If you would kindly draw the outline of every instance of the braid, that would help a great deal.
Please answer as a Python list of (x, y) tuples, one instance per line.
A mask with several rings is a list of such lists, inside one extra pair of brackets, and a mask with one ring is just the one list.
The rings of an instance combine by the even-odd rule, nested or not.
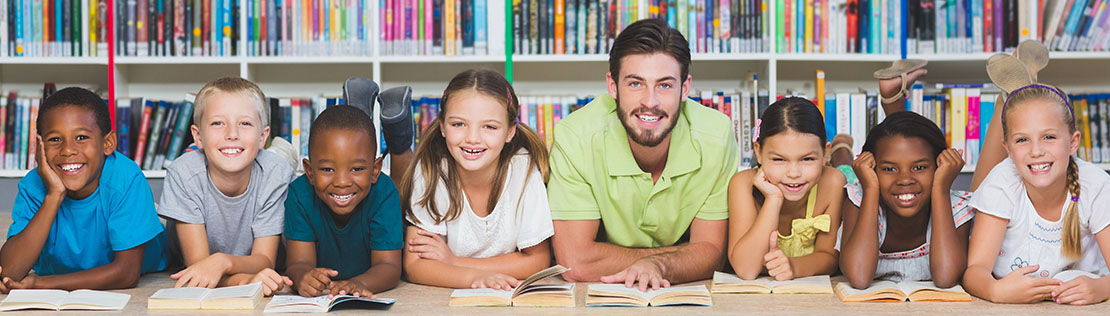
[(1065, 257), (1071, 259), (1077, 259), (1081, 257), (1082, 251), (1082, 246), (1080, 243), (1080, 228), (1078, 212), (1078, 199), (1080, 195), (1080, 188), (1078, 172), (1078, 166), (1074, 157), (1070, 157), (1066, 175), (1067, 187), (1068, 192), (1073, 196), (1064, 216), (1062, 236), (1062, 252)]

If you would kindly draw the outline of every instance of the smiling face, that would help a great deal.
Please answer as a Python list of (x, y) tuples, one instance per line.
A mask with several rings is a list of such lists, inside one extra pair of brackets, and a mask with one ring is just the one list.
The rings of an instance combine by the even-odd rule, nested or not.
[(203, 151), (206, 158), (209, 170), (229, 174), (234, 174), (250, 170), (250, 165), (257, 155), (269, 133), (269, 126), (262, 126), (260, 114), (256, 107), (252, 104), (253, 100), (238, 93), (217, 92), (206, 100), (204, 111), (199, 122), (195, 122), (191, 129), (196, 143)]
[(926, 207), (930, 201), (932, 184), (936, 169), (936, 157), (932, 155), (932, 150), (929, 144), (923, 139), (916, 137), (909, 138), (899, 135), (895, 135), (880, 139), (875, 147), (876, 174), (879, 181), (881, 200), (886, 208), (902, 217), (911, 217)]
[[(689, 93), (690, 77), (681, 78), (681, 64), (671, 56), (662, 53), (629, 55), (622, 58), (620, 73), (607, 75), (610, 95), (616, 100), (618, 116), (632, 142), (648, 147), (655, 147), (667, 139), (678, 120), (683, 97)], [(620, 76), (613, 79), (614, 75)]]
[(44, 113), (38, 119), (43, 121), (43, 130), (38, 131), (42, 138), (46, 160), (50, 166), (38, 166), (52, 168), (59, 175), (67, 191), (67, 197), (78, 200), (90, 196), (97, 188), (101, 171), (105, 158), (115, 150), (115, 135), (113, 130), (106, 134), (98, 127), (95, 114), (86, 108), (73, 105), (62, 105)]
[(368, 195), (372, 186), (377, 180), (383, 159), (374, 158), (375, 145), (367, 133), (353, 129), (339, 128), (323, 129), (322, 135), (314, 136), (311, 151), (311, 160), (307, 159), (303, 161), (306, 177), (312, 185), (317, 197), (325, 203), (337, 218), (346, 219)]
[(765, 138), (762, 145), (756, 142), (757, 158), (765, 176), (770, 183), (777, 186), (783, 194), (784, 199), (791, 201), (799, 201), (806, 197), (807, 192), (819, 181), (825, 159), (824, 155), (825, 146), (817, 135), (802, 133), (792, 130), (785, 131)]
[(448, 150), (460, 172), (474, 174), (486, 175), (495, 170), (503, 147), (515, 136), (516, 126), (509, 121), (507, 107), (497, 99), (481, 93), (471, 87), (453, 93), (445, 109), (441, 129)]
[(1005, 136), (1005, 147), (1027, 188), (1042, 190), (1065, 188), (1066, 174), (1070, 156), (1076, 153), (1079, 145), (1080, 135), (1078, 131), (1071, 132), (1061, 113), (1061, 106), (1045, 100), (1035, 99), (1025, 102), (1008, 113), (1007, 120), (1008, 130)]

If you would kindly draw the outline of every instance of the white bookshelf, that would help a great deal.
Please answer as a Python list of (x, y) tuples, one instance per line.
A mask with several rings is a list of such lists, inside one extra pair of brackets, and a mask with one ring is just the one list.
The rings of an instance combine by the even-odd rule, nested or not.
[[(561, 94), (586, 96), (606, 93), (605, 80), (609, 56), (605, 54), (573, 55), (504, 55), (505, 37), (504, 26), (506, 1), (489, 1), (488, 6), (490, 54), (475, 56), (395, 56), (382, 54), (379, 36), (371, 39), (371, 53), (365, 56), (199, 57), (116, 57), (111, 68), (106, 57), (59, 58), (55, 57), (0, 57), (0, 91), (18, 90), (29, 96), (40, 92), (43, 82), (54, 82), (59, 86), (78, 85), (106, 92), (108, 71), (114, 72), (115, 95), (117, 99), (140, 97), (157, 99), (180, 100), (186, 92), (196, 92), (208, 81), (221, 76), (240, 76), (258, 83), (269, 97), (290, 97), (341, 96), (343, 80), (352, 76), (369, 77), (385, 89), (401, 85), (412, 85), (415, 97), (440, 95), (451, 77), (464, 70), (481, 67), (504, 72), (508, 58), (512, 60), (514, 87), (520, 95)], [(690, 70), (694, 84), (693, 90), (733, 90), (743, 85), (749, 73), (757, 73), (759, 87), (780, 96), (790, 91), (812, 97), (815, 72), (819, 68), (826, 73), (826, 90), (830, 92), (854, 92), (860, 89), (878, 90), (871, 73), (900, 58), (898, 54), (776, 54), (773, 39), (767, 53), (693, 53)], [(1041, 81), (1058, 85), (1070, 93), (1109, 91), (1110, 52), (1050, 52), (1051, 63), (1040, 75)], [(924, 78), (924, 82), (967, 83), (989, 83), (984, 63), (993, 53), (965, 54), (912, 54), (907, 57), (929, 60), (929, 75)], [(0, 170), (0, 178), (22, 177), (26, 170)], [(379, 14), (370, 14), (371, 34), (378, 34)], [(640, 18), (647, 17), (648, 0), (638, 0)], [(240, 34), (246, 34), (245, 14), (240, 14)], [(371, 12), (378, 12), (379, 1), (368, 1)], [(148, 172), (147, 177), (158, 178), (164, 176), (164, 172)], [(774, 13), (774, 1), (769, 1), (767, 9)], [(245, 52), (246, 43), (242, 40), (238, 52)], [(774, 34), (775, 22), (769, 21), (770, 33)], [(240, 8), (246, 8), (246, 0), (240, 0)], [(1102, 165), (1103, 169), (1110, 170), (1110, 165)], [(963, 171), (971, 173), (971, 166)]]

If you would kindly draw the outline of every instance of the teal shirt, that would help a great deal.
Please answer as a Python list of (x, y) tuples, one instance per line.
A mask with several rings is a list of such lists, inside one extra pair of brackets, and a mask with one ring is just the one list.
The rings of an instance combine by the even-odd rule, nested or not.
[(291, 240), (314, 242), (316, 247), (316, 266), (337, 270), (339, 275), (333, 279), (342, 280), (349, 279), (365, 272), (371, 267), (371, 250), (399, 250), (403, 245), (402, 212), (400, 208), (398, 191), (388, 175), (382, 174), (371, 188), (369, 194), (356, 208), (346, 226), (342, 228), (337, 227), (330, 209), (323, 201), (318, 198), (305, 176), (300, 176), (289, 185), (289, 193), (285, 203), (285, 237)]

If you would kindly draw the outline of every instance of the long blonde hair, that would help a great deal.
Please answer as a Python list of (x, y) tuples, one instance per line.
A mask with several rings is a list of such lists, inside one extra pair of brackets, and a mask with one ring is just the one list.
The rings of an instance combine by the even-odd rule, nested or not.
[[(495, 207), (505, 180), (505, 175), (514, 154), (523, 148), (528, 151), (530, 165), (538, 169), (546, 182), (548, 175), (548, 152), (544, 142), (531, 128), (515, 120), (519, 115), (519, 106), (518, 99), (510, 83), (500, 74), (491, 70), (479, 69), (471, 69), (458, 74), (449, 83), (443, 94), (438, 114), (423, 133), (413, 161), (408, 166), (400, 186), (401, 207), (406, 217), (416, 223), (420, 222), (413, 214), (413, 206), (418, 205), (429, 210), (436, 224), (456, 219), (461, 212), (463, 204), (462, 191), (462, 183), (454, 159), (450, 154), (442, 132), (443, 117), (448, 106), (459, 106), (451, 103), (451, 96), (458, 91), (470, 89), (497, 100), (507, 108), (507, 119), (516, 129), (515, 135), (501, 150), (487, 208), (492, 211)], [(436, 188), (441, 181), (445, 186), (450, 202), (445, 213), (436, 206)], [(425, 180), (423, 196), (413, 197), (416, 172)], [(422, 167), (416, 171), (418, 165)]]
[[(1056, 106), (1064, 122), (1068, 125), (1069, 134), (1073, 134), (1078, 130), (1075, 122), (1074, 111), (1065, 93), (1058, 88), (1041, 84), (1034, 84), (1017, 89), (1008, 96), (1005, 102), (1002, 114), (1002, 123), (1004, 134), (1009, 135), (1009, 124), (1007, 118), (1008, 114), (1028, 101), (1035, 100), (1047, 101)], [(1079, 182), (1078, 167), (1074, 156), (1070, 156), (1066, 174), (1066, 187), (1072, 198), (1064, 216), (1062, 235), (1062, 253), (1066, 258), (1075, 260), (1080, 258), (1082, 254), (1080, 227), (1078, 212), (1078, 201), (1081, 191), (1081, 187)]]

